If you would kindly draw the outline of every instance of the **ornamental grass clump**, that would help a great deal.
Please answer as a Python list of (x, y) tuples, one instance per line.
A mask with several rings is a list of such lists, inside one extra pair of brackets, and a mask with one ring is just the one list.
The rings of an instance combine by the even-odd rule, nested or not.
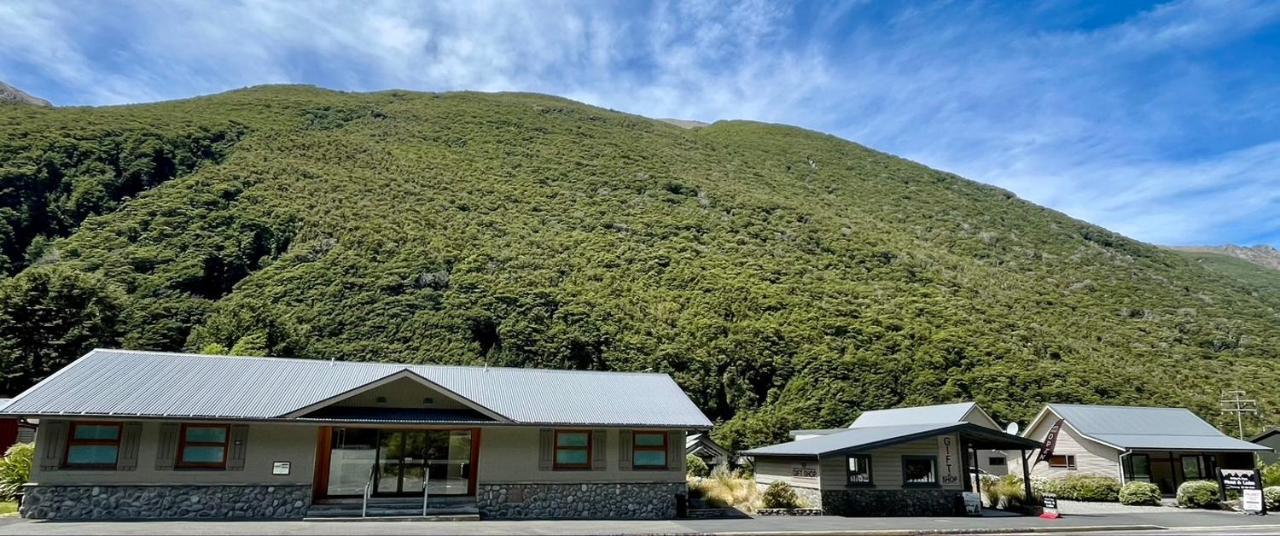
[(1122, 487), (1118, 495), (1120, 503), (1127, 505), (1142, 505), (1157, 506), (1161, 504), (1162, 495), (1157, 485), (1146, 482), (1129, 482)]
[(1002, 509), (1021, 507), (1025, 502), (1025, 491), (1022, 479), (1014, 475), (1006, 475), (999, 478), (984, 478), (982, 485), (982, 494), (988, 507)]
[(760, 500), (760, 492), (758, 487), (752, 479), (744, 478), (739, 472), (726, 470), (723, 466), (716, 468), (709, 477), (692, 478), (687, 481), (691, 496), (700, 496), (705, 504), (710, 507), (717, 508), (733, 507), (747, 511), (752, 511), (757, 507)]
[(1179, 486), (1177, 493), (1177, 502), (1179, 506), (1190, 508), (1217, 508), (1219, 499), (1219, 488), (1216, 482), (1202, 481), (1188, 481)]

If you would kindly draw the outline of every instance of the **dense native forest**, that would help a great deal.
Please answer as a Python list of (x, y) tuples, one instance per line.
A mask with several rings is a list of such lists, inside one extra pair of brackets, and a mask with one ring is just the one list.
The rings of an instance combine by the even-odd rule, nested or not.
[(1046, 402), (1184, 405), (1218, 421), (1217, 399), (1223, 388), (1239, 388), (1260, 399), (1266, 419), (1280, 422), (1280, 295), (1267, 277), (1249, 277), (1136, 241), (1020, 200), (1012, 194), (831, 137), (786, 126), (732, 121), (691, 129), (546, 96), (519, 94), (341, 93), (302, 87), (261, 87), (183, 101), (105, 108), (0, 106), (0, 394), (15, 394), (96, 346), (355, 360), (669, 372), (719, 426), (715, 436), (733, 448), (779, 440), (791, 428), (845, 425), (864, 409), (975, 399), (1002, 421), (1026, 421)]

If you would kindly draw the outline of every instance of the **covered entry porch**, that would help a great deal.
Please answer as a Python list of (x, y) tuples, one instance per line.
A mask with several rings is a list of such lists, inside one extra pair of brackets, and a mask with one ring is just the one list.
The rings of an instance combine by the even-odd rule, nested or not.
[(1217, 480), (1217, 469), (1254, 469), (1254, 457), (1252, 453), (1246, 452), (1144, 450), (1131, 450), (1120, 454), (1123, 482), (1138, 481), (1156, 484), (1164, 495), (1172, 497), (1183, 482), (1195, 480)]

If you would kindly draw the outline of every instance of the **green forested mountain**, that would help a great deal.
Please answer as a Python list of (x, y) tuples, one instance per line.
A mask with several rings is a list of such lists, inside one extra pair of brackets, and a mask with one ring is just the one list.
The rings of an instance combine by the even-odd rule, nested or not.
[(828, 136), (784, 126), (731, 121), (693, 129), (544, 96), (517, 94), (339, 93), (303, 87), (262, 87), (184, 101), (109, 108), (0, 107), (0, 241), (5, 275), (0, 285), (0, 392), (21, 390), (94, 346), (367, 360), (662, 371), (671, 373), (711, 418), (725, 421), (717, 436), (736, 447), (779, 439), (788, 428), (844, 425), (863, 409), (966, 399), (977, 400), (1002, 420), (1028, 419), (1043, 401), (1178, 404), (1214, 419), (1220, 389), (1241, 387), (1260, 399), (1268, 416), (1280, 408), (1280, 295), (1259, 281), (1245, 280), (1017, 199), (1014, 195)]

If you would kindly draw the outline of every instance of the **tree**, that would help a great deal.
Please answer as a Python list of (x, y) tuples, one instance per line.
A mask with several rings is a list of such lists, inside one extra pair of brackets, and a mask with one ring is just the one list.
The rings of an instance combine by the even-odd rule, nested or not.
[(120, 338), (117, 322), (126, 299), (122, 291), (100, 277), (60, 267), (39, 267), (26, 270), (18, 276), (0, 283), (0, 369), (4, 370), (0, 382), (0, 392), (15, 394), (25, 389), (96, 347), (118, 347)]

